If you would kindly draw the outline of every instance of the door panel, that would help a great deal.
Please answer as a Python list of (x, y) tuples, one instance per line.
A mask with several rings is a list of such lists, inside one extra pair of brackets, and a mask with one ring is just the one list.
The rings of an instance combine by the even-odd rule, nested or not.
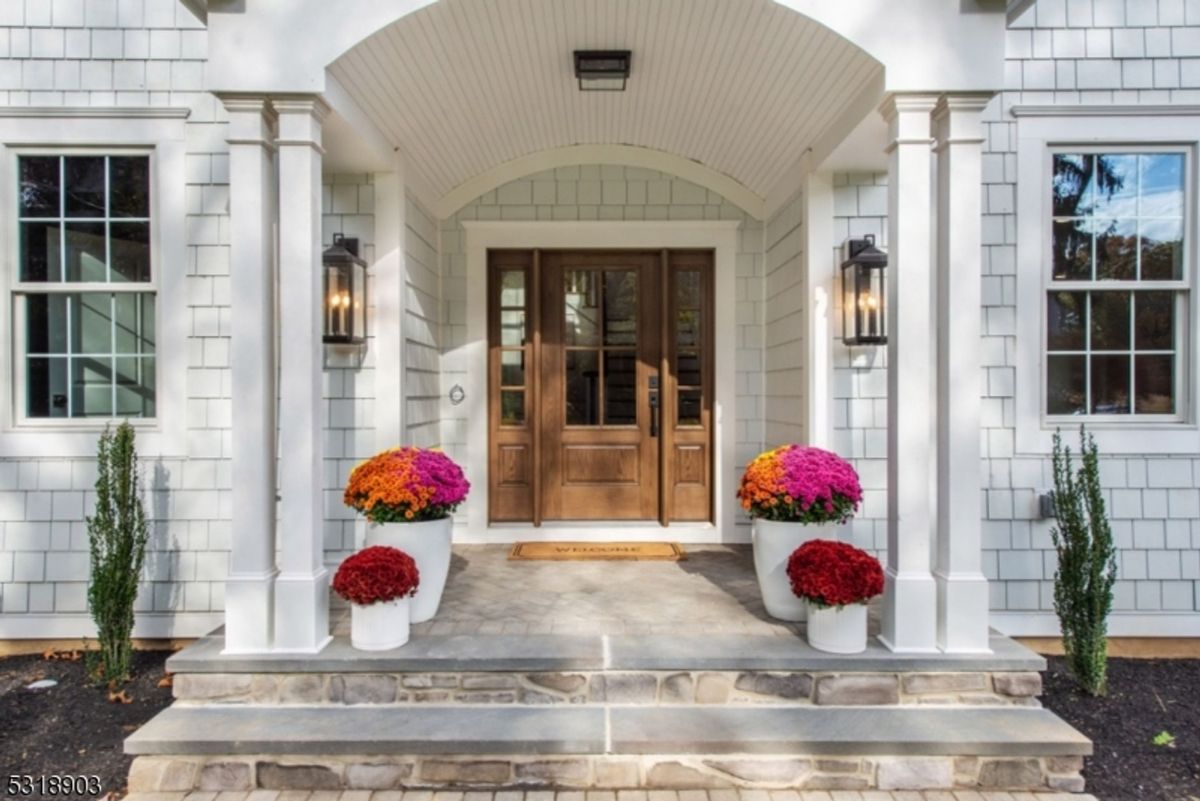
[(547, 252), (542, 256), (541, 325), (544, 345), (541, 367), (543, 466), (541, 477), (544, 519), (654, 519), (658, 513), (658, 432), (651, 433), (648, 385), (659, 359), (657, 283), (659, 259), (657, 253), (619, 252)]

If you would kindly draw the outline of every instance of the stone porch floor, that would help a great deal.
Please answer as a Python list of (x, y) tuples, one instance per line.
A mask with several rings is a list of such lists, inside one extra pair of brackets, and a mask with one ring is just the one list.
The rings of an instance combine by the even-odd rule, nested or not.
[[(435, 620), (413, 626), (412, 635), (501, 634), (529, 635), (538, 634), (639, 635), (666, 634), (746, 634), (794, 637), (803, 626), (775, 620), (766, 614), (759, 594), (749, 545), (684, 545), (688, 558), (680, 562), (654, 561), (507, 561), (511, 545), (455, 545), (445, 595)], [(349, 610), (336, 598), (334, 634), (349, 636)]]
[(125, 801), (1097, 801), (1092, 795), (1060, 793), (949, 791), (775, 791), (753, 790), (631, 791), (529, 791), (468, 791), (464, 792), (444, 791), (260, 791), (247, 792), (136, 793), (127, 796)]

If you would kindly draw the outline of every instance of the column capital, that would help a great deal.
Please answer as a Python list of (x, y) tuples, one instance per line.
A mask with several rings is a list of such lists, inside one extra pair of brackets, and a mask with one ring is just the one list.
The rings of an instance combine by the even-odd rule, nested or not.
[(939, 94), (927, 93), (892, 93), (887, 95), (878, 107), (878, 111), (889, 123), (896, 117), (906, 113), (930, 113), (937, 105), (939, 98)]
[(218, 95), (229, 116), (229, 135), (226, 141), (231, 145), (251, 145), (272, 148), (272, 129), (276, 119), (276, 115), (265, 96), (245, 95)]
[(295, 146), (312, 148), (323, 155), (322, 138), (322, 127), (331, 110), (329, 105), (318, 96), (313, 95), (274, 97), (270, 100), (279, 117), (278, 134), (276, 145), (281, 148)]
[(890, 153), (897, 147), (903, 145), (914, 145), (931, 147), (933, 142), (931, 134), (931, 113), (937, 104), (938, 96), (933, 94), (895, 93), (886, 97), (878, 110), (889, 126), (888, 143), (883, 152)]
[(324, 121), (331, 112), (331, 107), (318, 95), (288, 95), (286, 96), (272, 96), (270, 101), (276, 112), (282, 116), (289, 114), (309, 114), (319, 123)]
[(943, 95), (932, 113), (935, 136), (937, 140), (936, 149), (940, 151), (944, 147), (952, 145), (979, 145), (984, 141), (981, 114), (994, 95), (990, 93), (960, 93)]

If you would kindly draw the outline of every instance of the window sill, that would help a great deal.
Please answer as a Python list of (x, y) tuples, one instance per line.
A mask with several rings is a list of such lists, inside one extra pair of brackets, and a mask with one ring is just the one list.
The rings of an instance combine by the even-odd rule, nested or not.
[(1049, 455), (1053, 449), (1053, 437), (1056, 430), (1062, 432), (1064, 443), (1076, 450), (1079, 425), (1084, 425), (1095, 440), (1101, 455), (1167, 455), (1200, 453), (1200, 428), (1195, 423), (1180, 422), (1103, 421), (1094, 419), (1043, 420), (1039, 423), (1018, 424), (1016, 430), (1016, 450), (1018, 455)]
[[(121, 420), (89, 421), (90, 425), (69, 426), (63, 425), (52, 426), (26, 425), (6, 429), (0, 433), (0, 453), (10, 458), (95, 458), (99, 435), (104, 431), (104, 423), (115, 424)], [(157, 422), (134, 423), (139, 457), (143, 460), (186, 456), (187, 450), (185, 433), (167, 430)]]

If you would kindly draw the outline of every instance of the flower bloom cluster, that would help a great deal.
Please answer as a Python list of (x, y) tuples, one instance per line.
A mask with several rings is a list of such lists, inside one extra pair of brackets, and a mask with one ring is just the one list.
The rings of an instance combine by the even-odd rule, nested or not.
[(470, 486), (459, 466), (441, 451), (403, 447), (382, 452), (360, 464), (352, 471), (344, 493), (344, 503), (358, 511), (373, 523), (412, 522), (445, 518), (466, 498)]
[(820, 606), (840, 606), (864, 602), (884, 591), (884, 574), (879, 561), (866, 552), (843, 542), (817, 539), (806, 542), (794, 551), (788, 561), (787, 572), (794, 594)]
[(419, 585), (419, 572), (415, 561), (406, 553), (398, 549), (386, 546), (372, 546), (355, 553), (342, 562), (333, 579), (332, 588), (338, 595), (353, 604), (361, 606), (413, 596)]
[(779, 521), (808, 523), (845, 522), (857, 509), (862, 499), (862, 490), (857, 473), (849, 463), (834, 453), (818, 448), (790, 444), (762, 453), (747, 465), (737, 495), (743, 508), (753, 517)]

